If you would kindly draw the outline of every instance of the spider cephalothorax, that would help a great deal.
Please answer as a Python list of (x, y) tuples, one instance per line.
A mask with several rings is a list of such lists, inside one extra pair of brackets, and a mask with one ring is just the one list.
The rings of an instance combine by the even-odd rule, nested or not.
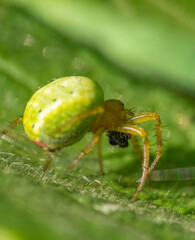
[(109, 143), (112, 145), (119, 145), (120, 148), (123, 148), (128, 147), (129, 143), (128, 142), (129, 139), (131, 139), (131, 134), (125, 133), (114, 131), (109, 131), (108, 130), (107, 135), (109, 139)]

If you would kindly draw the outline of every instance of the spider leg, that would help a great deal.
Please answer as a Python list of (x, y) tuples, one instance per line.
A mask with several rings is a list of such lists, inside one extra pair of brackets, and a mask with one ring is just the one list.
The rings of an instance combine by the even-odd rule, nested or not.
[(20, 123), (23, 122), (23, 116), (20, 116), (19, 118), (14, 121), (6, 128), (1, 132), (1, 138), (4, 134), (5, 135), (13, 128)]
[(159, 115), (156, 113), (150, 112), (146, 112), (144, 113), (136, 114), (129, 119), (128, 122), (130, 124), (136, 124), (147, 121), (151, 120), (155, 120), (155, 128), (157, 140), (157, 154), (154, 160), (148, 170), (147, 174), (151, 173), (150, 172), (154, 167), (158, 161), (162, 153), (162, 144), (161, 127), (161, 123)]
[(102, 157), (101, 146), (101, 142), (100, 139), (97, 143), (98, 157), (100, 169), (101, 174), (105, 175), (104, 174), (103, 165)]
[(142, 154), (142, 153), (138, 140), (136, 136), (132, 135), (131, 138), (131, 142), (132, 140), (133, 147), (137, 155), (142, 162), (142, 157), (143, 159)]
[[(137, 155), (142, 162), (142, 152), (138, 141), (136, 137), (137, 136), (132, 135), (131, 137), (132, 145), (133, 143), (133, 148), (134, 148)], [(127, 109), (125, 109), (126, 114), (130, 116), (131, 118), (135, 115), (131, 110)]]
[[(67, 171), (71, 170), (83, 157), (89, 153), (89, 152), (99, 141), (103, 132), (105, 131), (103, 130), (105, 129), (101, 128), (100, 129), (99, 128), (95, 134), (94, 132), (92, 139), (89, 143), (83, 150), (77, 158), (67, 167)], [(100, 169), (101, 171), (101, 166)]]
[(43, 169), (43, 171), (46, 171), (52, 160), (54, 155), (54, 152), (53, 151), (49, 151), (49, 154), (48, 159)]
[(91, 116), (102, 114), (104, 112), (104, 108), (101, 106), (97, 106), (99, 107), (96, 107), (90, 110), (83, 113), (77, 115), (69, 121), (68, 122), (61, 126), (52, 133), (54, 135), (58, 133), (62, 130), (73, 124), (78, 121), (80, 121)]
[(142, 171), (142, 175), (139, 186), (138, 187), (136, 192), (131, 201), (133, 201), (135, 200), (142, 189), (147, 175), (149, 163), (149, 142), (147, 134), (144, 129), (135, 125), (125, 124), (124, 124), (115, 129), (111, 129), (112, 131), (116, 131), (120, 132), (127, 133), (134, 135), (138, 135), (138, 136), (142, 137), (143, 145), (143, 158)]
[[(69, 121), (60, 127), (52, 133), (54, 135), (64, 129), (78, 121), (80, 121), (91, 116), (100, 115), (105, 112), (104, 107), (100, 106), (99, 106), (83, 113), (77, 115)], [(104, 130), (104, 128), (100, 134), (99, 131), (99, 130), (94, 134), (92, 139), (91, 141), (81, 153), (73, 162), (67, 169), (67, 171), (71, 170), (82, 158), (82, 157), (86, 155), (95, 144), (99, 142), (101, 136)], [(98, 156), (100, 168), (100, 171), (103, 175), (103, 166), (102, 162), (101, 149), (99, 144), (98, 147)]]

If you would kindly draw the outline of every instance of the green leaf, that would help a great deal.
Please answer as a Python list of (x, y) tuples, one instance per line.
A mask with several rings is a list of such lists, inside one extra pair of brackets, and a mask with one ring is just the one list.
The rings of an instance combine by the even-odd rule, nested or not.
[[(163, 125), (163, 155), (154, 170), (185, 168), (194, 169), (195, 124), (194, 103), (195, 89), (194, 62), (194, 1), (179, 2), (175, 1), (95, 1), (53, 1), (49, 0), (39, 1), (6, 0), (0, 2), (0, 90), (0, 129), (7, 127), (9, 122), (22, 115), (28, 100), (37, 89), (56, 78), (72, 75), (81, 75), (89, 77), (98, 82), (104, 90), (105, 98), (120, 99), (128, 110), (134, 107), (134, 112), (151, 111), (159, 112)], [(65, 173), (65, 169), (75, 158), (90, 139), (90, 132), (79, 142), (56, 153), (54, 160), (47, 172), (43, 173), (42, 168), (47, 158), (47, 154), (27, 138), (21, 125), (0, 140), (0, 235), (5, 239), (127, 239), (194, 239), (195, 204), (194, 172), (192, 172), (191, 180), (185, 181), (179, 180), (180, 176), (174, 181), (151, 181), (146, 183), (136, 202), (131, 204), (130, 199), (137, 189), (136, 181), (140, 176), (141, 164), (131, 145), (125, 149), (109, 146), (107, 136), (103, 136), (102, 142), (105, 176), (100, 176), (95, 149), (70, 173)], [(156, 150), (154, 132), (154, 122), (140, 124), (148, 133), (151, 145), (151, 162)]]

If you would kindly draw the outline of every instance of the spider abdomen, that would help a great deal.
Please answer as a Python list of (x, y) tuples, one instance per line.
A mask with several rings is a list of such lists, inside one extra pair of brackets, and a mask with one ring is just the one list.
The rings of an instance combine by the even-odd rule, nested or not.
[(27, 105), (24, 114), (23, 120), (25, 131), (31, 140), (42, 147), (52, 150), (59, 149), (63, 147), (74, 143), (81, 139), (86, 132), (88, 131), (94, 120), (94, 116), (89, 117), (84, 120), (78, 121), (75, 123), (60, 131), (54, 135), (52, 133), (58, 129), (77, 115), (90, 110), (97, 106), (103, 105), (103, 91), (97, 83), (86, 77), (73, 76), (71, 77), (66, 77), (58, 79), (41, 88), (32, 96)]

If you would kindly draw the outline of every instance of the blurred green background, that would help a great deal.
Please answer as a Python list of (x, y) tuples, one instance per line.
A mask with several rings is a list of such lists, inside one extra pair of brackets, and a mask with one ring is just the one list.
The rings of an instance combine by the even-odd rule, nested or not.
[[(195, 225), (195, 183), (194, 179), (195, 153), (195, 12), (195, 2), (191, 0), (184, 1), (150, 0), (143, 1), (129, 0), (79, 0), (41, 0), (28, 1), (24, 0), (0, 0), (0, 129), (4, 129), (13, 120), (22, 115), (27, 101), (38, 88), (60, 77), (72, 75), (81, 75), (89, 77), (101, 85), (105, 94), (105, 99), (114, 98), (123, 101), (127, 109), (132, 109), (136, 113), (143, 111), (156, 111), (161, 117), (163, 128), (163, 154), (155, 169), (191, 168), (191, 181), (175, 181), (147, 182), (137, 201), (130, 204), (131, 197), (136, 191), (136, 179), (140, 177), (141, 163), (131, 146), (124, 150), (109, 145), (108, 140), (105, 135), (102, 140), (105, 176), (101, 176), (99, 172), (96, 148), (70, 173), (64, 173), (66, 168), (90, 139), (90, 132), (79, 142), (56, 153), (54, 160), (47, 172), (43, 173), (42, 168), (48, 155), (35, 145), (25, 135), (22, 125), (11, 131), (7, 137), (0, 140), (0, 240), (37, 239), (181, 239), (194, 239)], [(156, 149), (154, 122), (141, 124), (148, 133), (151, 145), (151, 160), (154, 156)]]

